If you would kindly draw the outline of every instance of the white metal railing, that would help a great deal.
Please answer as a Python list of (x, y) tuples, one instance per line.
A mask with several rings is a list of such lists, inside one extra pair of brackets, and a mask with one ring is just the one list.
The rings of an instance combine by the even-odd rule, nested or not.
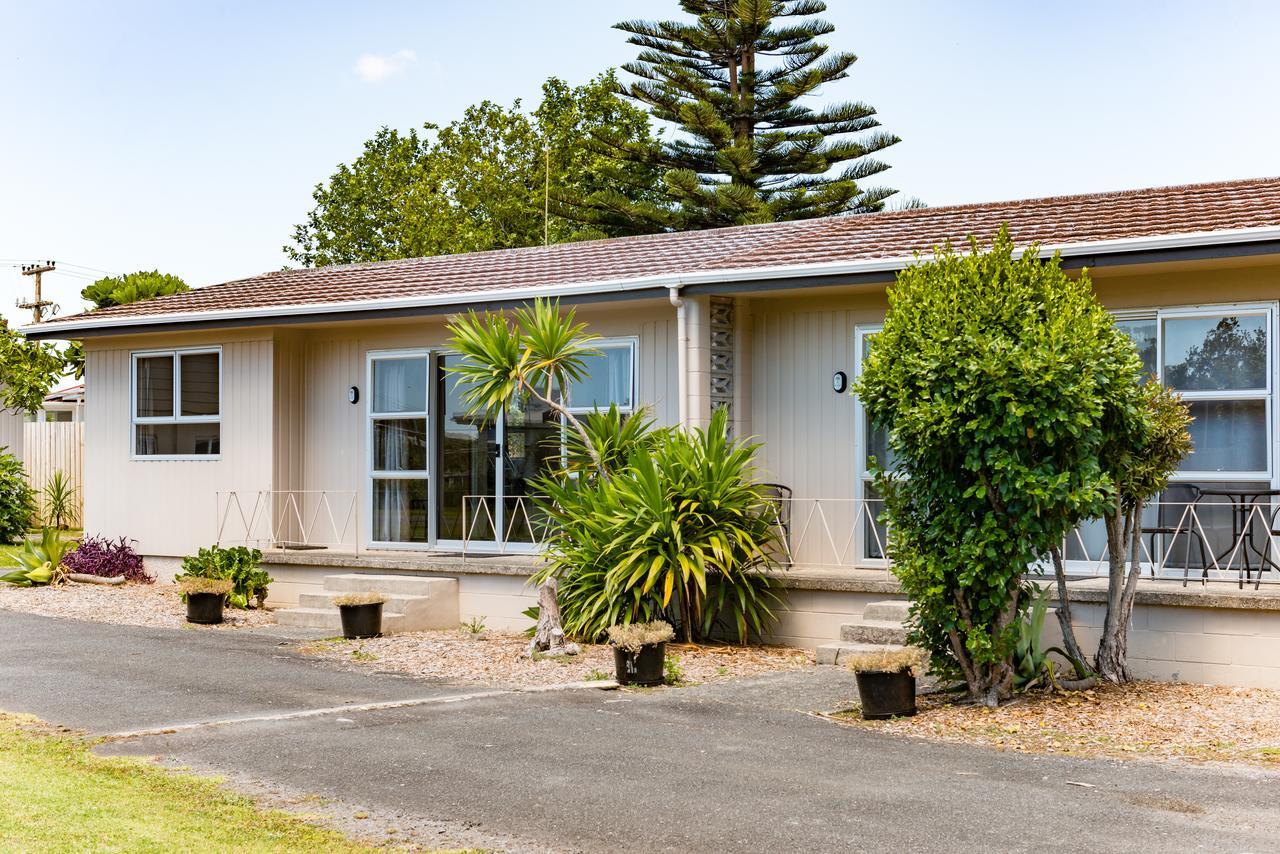
[[(1146, 578), (1183, 582), (1236, 581), (1240, 587), (1280, 583), (1280, 502), (1201, 501), (1151, 502), (1144, 507), (1138, 561), (1141, 574)], [(878, 520), (884, 508), (883, 499), (806, 498), (784, 497), (771, 499), (781, 540), (782, 561), (791, 566), (842, 569), (882, 570), (889, 575), (888, 527)], [(1106, 577), (1108, 570), (1108, 552), (1104, 526), (1099, 519), (1074, 530), (1063, 544), (1067, 570), (1072, 577)]]
[(883, 508), (883, 499), (775, 497), (770, 499), (780, 543), (780, 558), (785, 565), (830, 569), (877, 569), (889, 574), (885, 528), (877, 519)]
[[(461, 516), (463, 554), (478, 550), (487, 553), (518, 553), (534, 551), (545, 542), (552, 523), (535, 502), (544, 496), (522, 495), (518, 496), (464, 495)], [(497, 513), (500, 500), (503, 513)]]
[(358, 553), (360, 547), (358, 497), (355, 491), (319, 490), (261, 491), (217, 491), (217, 541), (219, 545), (234, 544), (264, 548), (307, 549), (330, 548), (350, 549)]
[[(1152, 502), (1144, 506), (1138, 552), (1138, 564), (1143, 575), (1156, 580), (1199, 581), (1236, 581), (1238, 586), (1280, 583), (1280, 505), (1273, 505), (1270, 499), (1254, 501), (1200, 501)], [(1074, 576), (1106, 576), (1108, 569), (1109, 552), (1102, 523), (1095, 521), (1072, 532), (1064, 546), (1068, 570)]]

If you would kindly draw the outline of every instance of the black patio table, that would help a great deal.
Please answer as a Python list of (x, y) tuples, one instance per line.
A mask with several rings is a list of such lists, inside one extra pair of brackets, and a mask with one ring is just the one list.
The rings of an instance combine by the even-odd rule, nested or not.
[(1231, 556), (1238, 541), (1243, 544), (1240, 550), (1244, 565), (1244, 574), (1239, 583), (1240, 587), (1251, 578), (1252, 570), (1249, 554), (1251, 548), (1258, 559), (1256, 587), (1260, 586), (1262, 573), (1270, 567), (1280, 571), (1280, 564), (1270, 557), (1270, 537), (1276, 532), (1272, 511), (1268, 509), (1265, 516), (1266, 523), (1267, 547), (1259, 548), (1254, 542), (1251, 533), (1251, 515), (1262, 499), (1280, 496), (1280, 489), (1248, 487), (1223, 487), (1219, 488), (1201, 488), (1195, 501), (1197, 505), (1205, 497), (1223, 497), (1230, 502), (1232, 513), (1232, 539), (1226, 549), (1214, 558), (1215, 564), (1221, 564), (1222, 558)]

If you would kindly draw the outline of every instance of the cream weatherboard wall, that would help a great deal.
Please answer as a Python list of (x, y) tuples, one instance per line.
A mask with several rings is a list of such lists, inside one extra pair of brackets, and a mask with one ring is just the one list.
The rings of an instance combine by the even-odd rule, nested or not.
[[(216, 492), (231, 490), (255, 491), (271, 489), (272, 468), (273, 382), (273, 343), (269, 333), (186, 334), (180, 338), (154, 336), (87, 341), (86, 354), (84, 526), (86, 533), (135, 538), (143, 555), (181, 556), (216, 539)], [(208, 460), (152, 460), (131, 458), (131, 354), (138, 350), (209, 345), (222, 346), (220, 455)]]
[[(153, 556), (182, 556), (218, 537), (218, 492), (240, 492), (247, 515), (259, 491), (331, 491), (365, 500), (365, 406), (348, 402), (349, 387), (364, 389), (367, 354), (373, 351), (413, 347), (443, 349), (447, 344), (446, 317), (402, 321), (91, 339), (87, 342), (85, 433), (85, 527), (88, 532), (137, 539), (140, 552)], [(209, 460), (151, 460), (131, 458), (131, 356), (136, 351), (199, 346), (222, 347), (221, 455)], [(637, 338), (637, 390), (639, 403), (650, 407), (657, 422), (671, 424), (678, 420), (675, 312), (665, 300), (641, 304), (584, 306), (577, 314), (596, 335)], [(298, 498), (305, 519), (315, 507), (313, 495)], [(278, 520), (291, 517), (278, 494), (273, 508)], [(344, 544), (355, 546), (356, 530), (352, 527)], [(299, 533), (286, 525), (278, 531), (285, 537)], [(237, 540), (232, 523), (223, 540)]]
[[(347, 391), (352, 385), (364, 390), (367, 357), (370, 352), (411, 348), (446, 349), (448, 338), (445, 318), (429, 318), (406, 322), (352, 325), (313, 330), (302, 338), (302, 418), (291, 423), (289, 445), (303, 444), (303, 480), (300, 489), (357, 492), (362, 498), (365, 487), (365, 406), (348, 402)], [(676, 334), (673, 309), (666, 302), (620, 308), (608, 306), (584, 306), (576, 314), (593, 333), (606, 337), (634, 337), (638, 339), (637, 364), (638, 403), (650, 407), (653, 418), (664, 425), (678, 422)]]

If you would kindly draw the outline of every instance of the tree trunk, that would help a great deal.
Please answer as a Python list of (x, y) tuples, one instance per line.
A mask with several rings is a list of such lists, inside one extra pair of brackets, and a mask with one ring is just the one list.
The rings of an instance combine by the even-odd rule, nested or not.
[(1110, 552), (1107, 607), (1102, 636), (1095, 659), (1095, 668), (1100, 676), (1110, 682), (1121, 684), (1133, 681), (1127, 666), (1127, 630), (1130, 621), (1140, 573), (1141, 516), (1142, 503), (1138, 502), (1126, 513), (1117, 512), (1113, 517), (1107, 517), (1108, 539)]
[(1083, 663), (1087, 661), (1079, 646), (1074, 630), (1064, 562), (1061, 548), (1055, 546), (1051, 551), (1051, 555), (1054, 567), (1058, 598), (1057, 618), (1060, 624), (1065, 650), (1073, 660)]
[(554, 576), (547, 579), (539, 588), (539, 616), (534, 636), (525, 654), (531, 657), (537, 654), (550, 655), (574, 655), (580, 651), (577, 644), (566, 641), (562, 626), (558, 604), (558, 581)]

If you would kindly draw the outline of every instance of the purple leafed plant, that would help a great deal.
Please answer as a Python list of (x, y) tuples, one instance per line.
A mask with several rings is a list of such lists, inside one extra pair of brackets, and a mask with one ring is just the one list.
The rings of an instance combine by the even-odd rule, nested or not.
[(124, 577), (131, 582), (152, 583), (156, 580), (144, 570), (142, 558), (132, 546), (132, 541), (125, 537), (113, 540), (102, 537), (89, 536), (84, 538), (77, 547), (63, 558), (62, 564), (68, 572), (104, 577)]

